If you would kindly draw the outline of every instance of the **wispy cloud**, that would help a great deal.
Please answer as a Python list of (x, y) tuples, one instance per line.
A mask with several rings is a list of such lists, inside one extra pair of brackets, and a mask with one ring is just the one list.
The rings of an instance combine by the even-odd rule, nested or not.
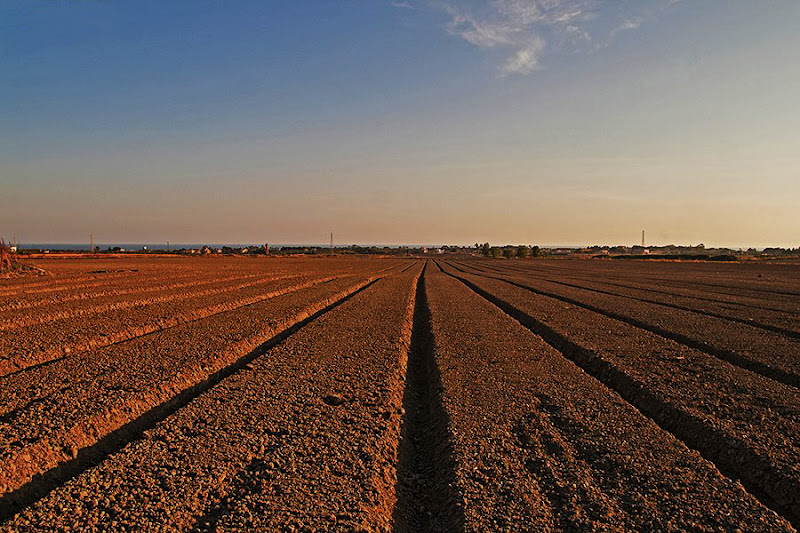
[(447, 31), (484, 50), (494, 49), (506, 55), (498, 69), (501, 76), (529, 74), (542, 67), (542, 60), (548, 50), (564, 49), (577, 50), (593, 50), (606, 45), (621, 31), (637, 29), (645, 20), (680, 0), (641, 0), (634, 2), (609, 3), (602, 0), (474, 0), (442, 5), (449, 17)]
[(417, 9), (410, 2), (404, 1), (394, 1), (389, 3), (391, 6), (396, 8), (413, 10)]

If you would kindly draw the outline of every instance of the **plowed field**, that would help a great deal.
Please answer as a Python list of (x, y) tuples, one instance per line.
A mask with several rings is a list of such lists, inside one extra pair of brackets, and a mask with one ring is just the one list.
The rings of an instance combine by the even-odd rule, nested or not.
[(800, 520), (800, 265), (641, 262), (327, 257), (289, 258), (181, 257), (40, 260), (50, 276), (0, 280), (0, 531), (794, 531)]

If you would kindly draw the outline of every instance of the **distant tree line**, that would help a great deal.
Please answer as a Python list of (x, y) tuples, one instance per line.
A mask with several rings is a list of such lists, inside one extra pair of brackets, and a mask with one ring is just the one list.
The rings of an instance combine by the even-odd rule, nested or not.
[(475, 245), (479, 247), (483, 256), (495, 258), (515, 258), (540, 257), (542, 252), (539, 246), (514, 245), (496, 246), (492, 246), (487, 242), (482, 245)]
[[(800, 254), (800, 246), (796, 249), (789, 248), (773, 247), (768, 247), (763, 249), (762, 253), (766, 255), (795, 255)], [(755, 249), (750, 249), (753, 250), (755, 253)]]

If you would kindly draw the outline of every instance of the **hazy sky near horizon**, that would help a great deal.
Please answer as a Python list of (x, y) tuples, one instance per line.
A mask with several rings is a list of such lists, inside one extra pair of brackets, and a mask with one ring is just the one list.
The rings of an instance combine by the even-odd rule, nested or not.
[(800, 7), (797, 0), (466, 0), (356, 0), (295, 2), (199, 0), (0, 0), (0, 236), (31, 242), (84, 242), (92, 232), (98, 242), (325, 242), (331, 230), (339, 243), (424, 243), (635, 244), (645, 228), (649, 244), (800, 246)]

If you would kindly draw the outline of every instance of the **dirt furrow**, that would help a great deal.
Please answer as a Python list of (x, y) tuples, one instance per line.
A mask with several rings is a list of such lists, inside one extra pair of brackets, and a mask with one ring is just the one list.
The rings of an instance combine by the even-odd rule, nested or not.
[(77, 290), (93, 290), (98, 289), (103, 290), (112, 289), (116, 286), (125, 286), (138, 281), (157, 282), (164, 280), (187, 279), (197, 278), (197, 273), (193, 272), (187, 273), (178, 273), (174, 272), (157, 274), (147, 274), (136, 271), (111, 278), (96, 276), (77, 280), (69, 279), (52, 279), (33, 286), (22, 286), (17, 289), (7, 289), (0, 293), (0, 297), (6, 300), (3, 305), (13, 304), (14, 301), (25, 301), (29, 299), (44, 298), (57, 298), (63, 293), (71, 293)]
[[(277, 277), (264, 287), (247, 284), (243, 288), (230, 287), (225, 291), (174, 300), (168, 296), (163, 301), (137, 307), (107, 310), (103, 312), (75, 317), (64, 322), (39, 324), (11, 332), (0, 332), (0, 376), (37, 368), (42, 365), (76, 353), (114, 344), (236, 308), (308, 285), (332, 279), (335, 275), (356, 274), (364, 271), (364, 263), (359, 261), (339, 266), (339, 262), (330, 263), (319, 261), (312, 267), (284, 277)], [(373, 273), (390, 272), (407, 263), (390, 261), (371, 269)], [(196, 298), (203, 298), (202, 306), (197, 306)]]
[[(503, 280), (522, 288), (600, 313), (712, 355), (732, 364), (794, 387), (800, 386), (800, 343), (782, 335), (741, 324), (734, 325), (724, 320), (681, 310), (665, 308), (637, 301), (564, 286), (531, 277), (485, 273), (481, 275)], [(468, 274), (469, 269), (456, 266)]]
[(673, 436), (644, 416), (616, 393), (581, 370), (543, 340), (462, 283), (437, 270), (426, 277), (437, 363), (442, 375), (444, 405), (451, 421), (457, 481), (452, 490), (463, 503), (466, 530), (517, 531), (651, 530), (791, 530), (791, 526)]
[(404, 419), (398, 453), (397, 480), (396, 490), (397, 500), (393, 514), (394, 530), (399, 533), (410, 532), (454, 531), (463, 529), (463, 513), (451, 491), (455, 483), (455, 464), (451, 452), (451, 436), (448, 429), (449, 422), (441, 400), (442, 385), (439, 371), (436, 364), (424, 278), (427, 265), (417, 286), (411, 343), (409, 350), (403, 400)]
[[(635, 295), (644, 295), (648, 297), (660, 297), (662, 302), (683, 301), (690, 306), (695, 305), (699, 302), (708, 302), (719, 308), (745, 314), (749, 309), (758, 312), (768, 311), (768, 316), (778, 317), (787, 315), (794, 317), (800, 310), (800, 304), (796, 298), (791, 301), (777, 301), (769, 295), (761, 293), (759, 297), (724, 294), (718, 294), (678, 285), (666, 283), (662, 280), (649, 283), (641, 280), (633, 273), (598, 273), (589, 268), (578, 271), (571, 270), (567, 272), (554, 268), (535, 268), (531, 265), (524, 264), (520, 265), (494, 266), (490, 269), (497, 273), (515, 272), (542, 277), (550, 281), (559, 280), (580, 284), (593, 283), (606, 290), (614, 291), (618, 288), (624, 289)], [(464, 261), (458, 264), (465, 265)]]
[(394, 500), (395, 466), (401, 419), (405, 357), (409, 348), (417, 270), (390, 274), (352, 296), (269, 349), (248, 360), (247, 364), (154, 426), (120, 452), (55, 488), (48, 496), (12, 517), (0, 530), (31, 531), (102, 531), (107, 529), (264, 531), (273, 530), (358, 530), (389, 531)]
[[(60, 464), (77, 459), (81, 451), (94, 445), (105, 436), (135, 420), (153, 408), (200, 384), (262, 343), (366, 285), (373, 279), (348, 278), (312, 287), (300, 292), (253, 304), (222, 316), (184, 325), (104, 350), (102, 354), (83, 360), (69, 360), (46, 368), (46, 372), (20, 380), (17, 386), (21, 391), (32, 389), (42, 390), (53, 385), (51, 376), (63, 382), (73, 375), (83, 375), (84, 380), (17, 414), (11, 423), (0, 424), (0, 455), (2, 462), (0, 473), (0, 493), (11, 493), (2, 500), (11, 505), (19, 495), (38, 487), (36, 476), (58, 468)], [(3, 387), (3, 396), (16, 396), (16, 391)], [(66, 368), (78, 364), (77, 373)]]
[[(700, 314), (739, 323), (777, 333), (796, 339), (800, 339), (800, 320), (795, 312), (776, 312), (765, 309), (742, 308), (731, 304), (723, 305), (708, 304), (672, 294), (668, 297), (661, 297), (648, 289), (639, 290), (631, 287), (611, 287), (594, 281), (555, 279), (551, 276), (544, 277), (536, 274), (528, 274), (524, 276), (555, 284), (638, 301)], [(495, 269), (496, 274), (502, 274), (502, 270)]]
[(762, 294), (760, 299), (750, 296), (737, 296), (725, 294), (715, 294), (703, 291), (699, 291), (695, 288), (688, 288), (678, 285), (669, 285), (662, 282), (657, 282), (649, 284), (625, 278), (625, 282), (621, 282), (619, 278), (613, 278), (599, 277), (595, 275), (588, 278), (586, 272), (582, 275), (564, 276), (565, 278), (579, 282), (596, 282), (613, 287), (618, 287), (653, 294), (664, 295), (668, 297), (686, 298), (690, 301), (710, 302), (718, 305), (731, 306), (735, 309), (739, 308), (772, 311), (779, 313), (796, 313), (800, 308), (796, 302), (777, 302), (767, 296)]
[(43, 279), (38, 277), (33, 281), (29, 278), (22, 278), (5, 282), (0, 290), (0, 297), (12, 297), (24, 295), (26, 293), (34, 293), (41, 288), (46, 292), (50, 292), (90, 286), (106, 282), (113, 283), (121, 279), (125, 279), (129, 278), (132, 272), (137, 272), (138, 270), (125, 269), (124, 273), (116, 273), (111, 277), (82, 272), (80, 276), (65, 276), (54, 279), (48, 276)]
[(71, 324), (43, 324), (23, 329), (21, 332), (3, 333), (0, 338), (0, 377), (31, 368), (78, 353), (108, 346), (236, 309), (258, 302), (335, 279), (334, 276), (314, 279), (306, 278), (279, 280), (266, 287), (251, 287), (249, 291), (216, 294), (214, 298), (207, 298), (200, 307), (194, 299), (175, 302), (162, 302), (141, 308), (113, 310), (87, 317), (79, 317)]
[[(247, 279), (277, 277), (276, 273), (267, 275), (253, 274), (233, 276), (204, 278), (193, 276), (187, 281), (180, 281), (174, 278), (167, 278), (163, 280), (147, 278), (145, 283), (141, 279), (137, 284), (127, 283), (108, 289), (92, 292), (71, 291), (63, 295), (38, 298), (29, 300), (19, 299), (8, 302), (0, 307), (4, 320), (8, 321), (18, 315), (47, 312), (48, 307), (55, 307), (74, 302), (80, 302), (86, 300), (93, 300), (95, 304), (98, 299), (110, 299), (126, 295), (144, 295), (158, 293), (171, 290), (208, 285), (220, 284), (237, 280), (243, 281)], [(30, 310), (37, 307), (35, 311)]]
[[(325, 275), (353, 273), (366, 261), (343, 257), (312, 258), (306, 257), (291, 257), (278, 260), (262, 258), (224, 257), (163, 257), (132, 256), (123, 258), (52, 259), (32, 262), (51, 273), (44, 278), (24, 278), (5, 280), (0, 285), (0, 306), (12, 306), (30, 299), (47, 298), (46, 293), (64, 293), (68, 296), (84, 289), (113, 290), (117, 288), (152, 285), (164, 282), (189, 281), (227, 277), (293, 274), (297, 272), (314, 273)], [(406, 261), (389, 259), (385, 262), (393, 269)], [(53, 294), (52, 298), (58, 299), (62, 294)]]
[[(233, 268), (227, 262), (220, 266), (215, 259), (209, 264), (189, 262), (188, 264), (166, 264), (163, 270), (136, 270), (135, 274), (104, 283), (92, 285), (87, 288), (96, 290), (83, 291), (84, 286), (71, 285), (67, 282), (62, 282), (64, 290), (52, 295), (21, 294), (7, 300), (0, 305), (0, 312), (27, 309), (50, 305), (62, 305), (69, 302), (129, 294), (147, 294), (172, 289), (260, 277), (282, 277), (296, 275), (298, 271), (309, 274), (329, 275), (355, 273), (360, 265), (336, 260), (330, 262), (316, 261), (316, 264), (306, 264), (300, 259), (285, 259), (278, 263), (272, 261), (246, 260), (246, 264)], [(391, 262), (391, 268), (397, 268), (405, 262)], [(44, 289), (53, 289), (45, 284)], [(54, 280), (47, 283), (52, 284), (59, 280)]]
[(188, 320), (144, 334), (134, 336), (106, 346), (71, 353), (70, 358), (62, 357), (0, 377), (0, 414), (4, 419), (9, 417), (29, 403), (38, 403), (42, 397), (60, 388), (66, 390), (79, 385), (84, 386), (114, 370), (113, 359), (109, 359), (110, 354), (124, 353), (132, 343), (147, 342), (152, 335), (169, 338), (169, 329), (179, 328), (175, 334), (180, 335), (183, 330), (193, 324), (198, 328), (202, 328), (207, 324), (214, 324), (248, 311), (248, 307), (257, 304), (267, 305), (270, 299), (288, 296), (310, 289), (325, 291), (332, 287), (349, 284), (354, 279), (373, 277), (377, 274), (366, 273), (362, 276), (315, 280), (317, 282), (285, 288), (256, 301), (226, 308), (220, 308), (218, 312)]
[(704, 354), (581, 308), (566, 307), (559, 302), (495, 280), (451, 272), (454, 276), (491, 301), (567, 355), (585, 370), (615, 390), (663, 427), (700, 451), (724, 471), (742, 479), (748, 487), (793, 521), (797, 521), (800, 486), (800, 450), (788, 444), (800, 440), (800, 397), (794, 389), (753, 374)]
[(190, 285), (190, 290), (179, 291), (175, 289), (187, 287), (172, 287), (159, 291), (163, 294), (149, 294), (142, 298), (131, 298), (139, 293), (122, 293), (102, 301), (95, 300), (65, 307), (61, 303), (54, 309), (43, 309), (34, 315), (29, 313), (21, 314), (7, 314), (0, 324), (0, 333), (39, 324), (46, 324), (81, 317), (85, 317), (110, 311), (117, 311), (156, 304), (211, 296), (278, 281), (299, 277), (296, 275), (285, 275), (268, 277), (250, 281), (234, 280), (223, 282), (211, 288), (200, 289), (197, 284)]
[[(725, 265), (717, 263), (656, 262), (640, 261), (629, 263), (594, 261), (537, 261), (535, 262), (523, 262), (509, 267), (518, 270), (527, 269), (559, 275), (572, 274), (596, 276), (599, 272), (618, 279), (631, 279), (644, 280), (658, 286), (676, 286), (686, 288), (696, 293), (746, 296), (769, 302), (795, 303), (800, 293), (796, 271), (796, 267), (785, 265), (782, 273), (779, 277), (774, 274), (780, 265), (764, 264), (737, 264)], [(724, 265), (736, 270), (726, 277), (720, 270)], [(497, 261), (485, 261), (484, 263), (498, 265)]]

